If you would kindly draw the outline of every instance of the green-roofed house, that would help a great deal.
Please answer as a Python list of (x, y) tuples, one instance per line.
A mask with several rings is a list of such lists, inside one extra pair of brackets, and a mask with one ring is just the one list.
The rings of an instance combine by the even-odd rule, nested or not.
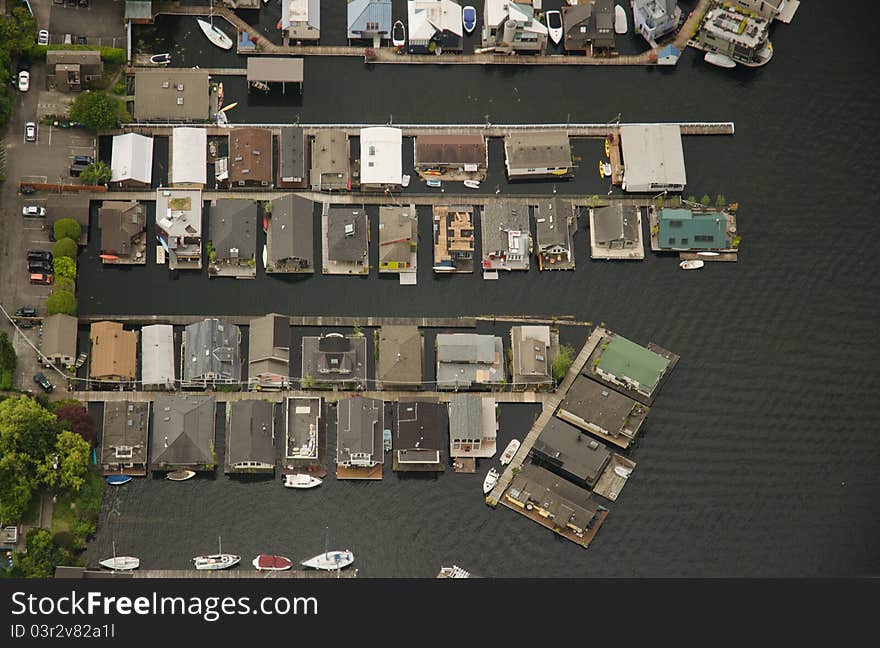
[(733, 248), (729, 227), (730, 215), (721, 211), (696, 212), (689, 209), (664, 209), (660, 210), (658, 239), (659, 249), (664, 250), (717, 250)]
[(652, 397), (670, 363), (670, 360), (648, 349), (619, 336), (614, 336), (600, 355), (594, 371), (605, 380), (638, 393), (648, 399)]

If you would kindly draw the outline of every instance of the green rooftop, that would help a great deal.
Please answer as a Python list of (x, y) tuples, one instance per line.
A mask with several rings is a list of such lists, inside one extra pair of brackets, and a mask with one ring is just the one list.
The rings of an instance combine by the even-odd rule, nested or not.
[(640, 387), (639, 391), (643, 391), (648, 394), (652, 393), (669, 363), (669, 360), (651, 351), (620, 336), (615, 336), (602, 354), (597, 365), (602, 371), (619, 378), (625, 377), (638, 383)]

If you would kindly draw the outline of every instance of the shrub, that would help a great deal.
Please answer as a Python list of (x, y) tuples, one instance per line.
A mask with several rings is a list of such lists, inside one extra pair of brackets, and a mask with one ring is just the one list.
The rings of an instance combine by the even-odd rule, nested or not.
[(72, 259), (68, 257), (61, 257), (54, 260), (55, 275), (59, 278), (67, 278), (71, 280), (75, 280), (76, 274), (76, 262)]
[(112, 92), (118, 95), (124, 95), (126, 87), (124, 80), (119, 80), (113, 85)]
[(704, 207), (708, 207), (711, 203), (711, 199), (709, 195), (708, 194), (704, 194), (700, 201), (700, 202)]
[(102, 92), (87, 91), (78, 95), (71, 104), (69, 110), (70, 119), (81, 123), (87, 128), (94, 130), (105, 130), (115, 128), (120, 121), (128, 121), (129, 118), (123, 102), (119, 98), (113, 97)]
[(78, 252), (78, 248), (77, 244), (73, 239), (66, 237), (57, 240), (53, 247), (52, 253), (55, 258), (65, 257), (75, 259)]
[(81, 172), (80, 177), (83, 184), (98, 185), (105, 185), (110, 181), (112, 173), (110, 166), (106, 163), (101, 161), (97, 161), (89, 165)]
[(52, 539), (53, 542), (56, 546), (69, 551), (76, 549), (77, 543), (75, 536), (68, 531), (60, 531), (55, 533)]
[(73, 294), (76, 292), (75, 287), (75, 280), (65, 277), (56, 277), (54, 281), (54, 290), (60, 290), (67, 291)]
[(56, 290), (47, 298), (47, 311), (49, 315), (60, 313), (71, 315), (75, 315), (77, 308), (77, 301), (75, 297), (71, 292), (64, 290)]
[(104, 47), (100, 48), (101, 54), (101, 58), (105, 63), (116, 64), (123, 64), (127, 62), (127, 59), (125, 50), (120, 48)]
[(82, 229), (79, 223), (75, 220), (71, 218), (62, 218), (54, 223), (53, 230), (56, 241), (60, 241), (61, 239), (68, 238), (75, 241), (79, 239), (82, 233)]

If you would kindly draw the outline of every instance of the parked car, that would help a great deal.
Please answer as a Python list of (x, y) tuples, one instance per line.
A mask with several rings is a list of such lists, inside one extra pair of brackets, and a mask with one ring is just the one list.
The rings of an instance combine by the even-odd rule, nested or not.
[(90, 156), (80, 155), (74, 155), (74, 165), (88, 165), (94, 163), (94, 159)]
[(51, 263), (53, 260), (53, 256), (51, 252), (42, 250), (28, 250), (27, 255), (27, 260), (43, 260)]
[(29, 260), (27, 265), (29, 273), (42, 273), (51, 274), (53, 271), (53, 266), (50, 262), (43, 260)]
[(19, 91), (23, 92), (27, 92), (29, 89), (29, 83), (30, 75), (28, 71), (20, 71), (18, 77), (18, 87)]
[(50, 392), (54, 389), (54, 385), (49, 381), (43, 373), (38, 373), (33, 376), (34, 381), (45, 391)]
[(18, 317), (36, 317), (37, 313), (36, 309), (32, 307), (21, 307), (16, 310), (15, 315)]
[(77, 36), (76, 41), (77, 44), (87, 44), (87, 37), (85, 36)]
[(77, 5), (77, 0), (66, 0), (68, 8), (69, 7), (76, 7)]
[(62, 5), (62, 7), (65, 3), (65, 0), (53, 0), (53, 3), (57, 5)]
[(39, 30), (38, 34), (37, 45), (49, 45), (49, 34), (48, 30)]
[(29, 283), (37, 285), (51, 285), (53, 280), (53, 274), (38, 273), (34, 273), (30, 275)]
[(35, 194), (36, 190), (33, 186), (29, 185), (25, 185), (20, 188), (20, 193), (24, 195), (28, 195)]
[(33, 321), (26, 319), (21, 319), (16, 321), (17, 326), (22, 329), (28, 329), (33, 328)]
[(26, 217), (46, 217), (46, 210), (44, 207), (40, 206), (29, 205), (22, 208), (22, 215)]
[(88, 8), (89, 6), (89, 0), (79, 0), (78, 4), (79, 4), (80, 7)]
[(78, 177), (80, 174), (88, 165), (84, 164), (74, 164), (70, 166), (69, 171), (70, 176), (74, 177)]
[(33, 122), (27, 122), (25, 125), (25, 135), (26, 141), (33, 142), (37, 141), (37, 137), (36, 124)]

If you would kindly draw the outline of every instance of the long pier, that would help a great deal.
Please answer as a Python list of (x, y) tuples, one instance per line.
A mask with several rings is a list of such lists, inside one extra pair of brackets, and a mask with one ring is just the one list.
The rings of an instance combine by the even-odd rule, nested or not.
[(139, 579), (150, 578), (174, 578), (197, 579), (215, 578), (220, 579), (322, 579), (357, 578), (357, 569), (352, 569), (332, 571), (308, 570), (264, 571), (242, 569), (227, 570), (134, 570), (130, 572), (130, 577)]
[[(475, 328), (477, 317), (401, 317), (367, 316), (360, 317), (346, 316), (289, 316), (290, 325), (300, 327), (377, 327), (393, 325), (404, 326), (415, 326), (423, 328)], [(167, 324), (184, 326), (213, 318), (221, 319), (231, 324), (245, 327), (253, 319), (261, 315), (242, 316), (228, 315), (158, 315), (134, 314), (132, 315), (88, 315), (79, 317), (80, 323), (91, 323), (99, 321), (110, 320), (134, 325)], [(529, 318), (523, 317), (520, 321), (527, 323), (536, 323)], [(484, 319), (491, 317), (486, 315)]]

